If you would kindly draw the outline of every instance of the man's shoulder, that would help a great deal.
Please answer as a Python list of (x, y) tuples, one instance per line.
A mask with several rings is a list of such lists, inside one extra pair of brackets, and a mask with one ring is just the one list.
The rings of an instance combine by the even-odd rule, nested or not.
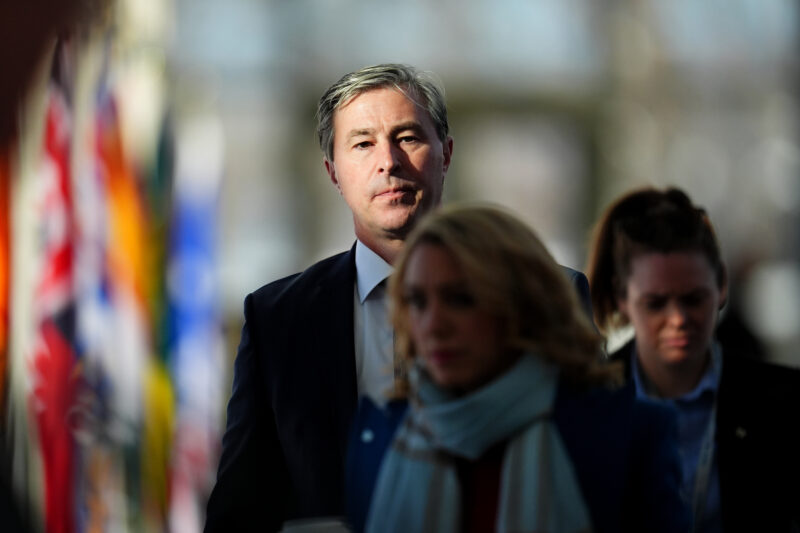
[(633, 350), (635, 343), (635, 338), (631, 338), (625, 342), (622, 346), (618, 347), (615, 351), (611, 352), (608, 357), (610, 361), (620, 361), (628, 363), (632, 355)]
[(620, 347), (608, 354), (608, 362), (622, 365), (624, 380), (632, 385), (632, 363), (633, 351), (635, 343), (635, 338), (631, 338)]
[(577, 270), (570, 267), (564, 265), (560, 265), (562, 271), (567, 277), (569, 279), (574, 282), (577, 278), (579, 281), (582, 277), (585, 278), (585, 275), (581, 272)]
[(354, 261), (354, 253), (352, 249), (318, 261), (303, 271), (284, 277), (266, 284), (249, 295), (258, 306), (268, 305), (272, 306), (285, 302), (293, 301), (297, 298), (306, 296), (313, 291), (319, 290), (320, 285), (328, 282), (345, 281), (349, 279), (354, 279), (355, 272)]

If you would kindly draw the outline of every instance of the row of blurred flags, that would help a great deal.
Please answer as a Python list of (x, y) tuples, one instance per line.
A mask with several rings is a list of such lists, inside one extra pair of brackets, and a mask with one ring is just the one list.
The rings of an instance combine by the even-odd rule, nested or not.
[(0, 385), (2, 389), (2, 467), (13, 488), (17, 507), (31, 530), (58, 533), (117, 531), (201, 531), (206, 497), (213, 481), (220, 417), (223, 359), (215, 264), (217, 200), (221, 170), (222, 138), (202, 120), (186, 120), (179, 128), (165, 111), (150, 160), (138, 160), (128, 151), (123, 134), (119, 79), (114, 76), (113, 40), (106, 37), (100, 45), (100, 66), (88, 84), (75, 82), (82, 61), (88, 61), (90, 47), (64, 41), (56, 45), (40, 90), (34, 96), (19, 139), (0, 154)]

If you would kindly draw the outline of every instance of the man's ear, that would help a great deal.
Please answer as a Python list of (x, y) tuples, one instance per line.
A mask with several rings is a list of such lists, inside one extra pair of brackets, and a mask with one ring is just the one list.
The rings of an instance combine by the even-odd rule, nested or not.
[(332, 183), (336, 187), (340, 194), (342, 193), (340, 185), (336, 176), (335, 164), (324, 157), (323, 162), (326, 170)]
[(443, 175), (446, 173), (450, 165), (453, 151), (453, 138), (448, 136), (443, 145)]

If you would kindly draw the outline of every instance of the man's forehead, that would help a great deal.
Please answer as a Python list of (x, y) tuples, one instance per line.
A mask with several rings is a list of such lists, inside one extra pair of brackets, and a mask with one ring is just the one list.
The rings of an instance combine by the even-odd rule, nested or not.
[(383, 85), (376, 87), (371, 87), (360, 91), (343, 100), (334, 112), (334, 117), (341, 111), (352, 105), (357, 100), (364, 96), (373, 94), (380, 91), (393, 91), (398, 94), (403, 96), (407, 100), (421, 109), (425, 110), (425, 106), (421, 103), (417, 94), (408, 88), (391, 85)]

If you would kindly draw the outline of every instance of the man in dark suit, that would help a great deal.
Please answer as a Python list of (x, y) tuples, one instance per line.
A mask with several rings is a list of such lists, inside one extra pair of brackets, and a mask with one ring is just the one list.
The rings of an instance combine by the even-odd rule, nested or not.
[[(245, 298), (245, 322), (235, 364), (233, 388), (217, 481), (209, 501), (205, 531), (274, 531), (287, 520), (308, 517), (339, 516), (344, 515), (343, 484), (348, 430), (360, 395), (365, 394), (380, 402), (392, 385), (392, 334), (383, 300), (383, 281), (390, 273), (392, 264), (410, 230), (422, 216), (440, 203), (444, 179), (451, 160), (453, 141), (449, 134), (443, 91), (433, 79), (409, 66), (378, 65), (347, 74), (327, 90), (318, 103), (318, 134), (327, 173), (352, 212), (357, 243), (349, 251), (318, 262), (305, 271), (268, 284)], [(580, 291), (589, 291), (584, 275), (569, 271)]]

